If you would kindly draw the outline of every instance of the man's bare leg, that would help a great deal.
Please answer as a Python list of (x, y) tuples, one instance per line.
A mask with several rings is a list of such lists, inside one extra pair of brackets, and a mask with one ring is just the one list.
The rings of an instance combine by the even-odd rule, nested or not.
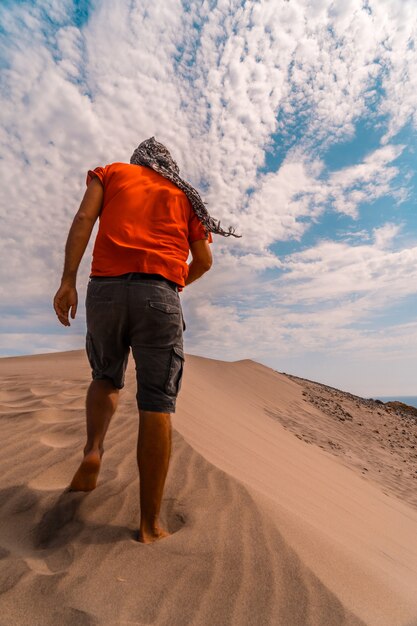
[(137, 455), (140, 478), (140, 497), (141, 519), (138, 539), (144, 543), (150, 543), (170, 535), (170, 533), (162, 529), (159, 524), (159, 515), (165, 481), (168, 469), (171, 451), (172, 433), (170, 414), (140, 410), (140, 419)]
[(70, 490), (75, 491), (92, 491), (96, 486), (97, 480), (100, 469), (102, 455), (104, 450), (103, 445), (105, 436), (112, 417), (117, 407), (119, 393), (119, 389), (115, 388), (110, 380), (93, 380), (87, 392), (86, 405), (87, 429), (87, 441), (84, 451), (84, 458), (79, 468), (73, 478), (70, 486)]

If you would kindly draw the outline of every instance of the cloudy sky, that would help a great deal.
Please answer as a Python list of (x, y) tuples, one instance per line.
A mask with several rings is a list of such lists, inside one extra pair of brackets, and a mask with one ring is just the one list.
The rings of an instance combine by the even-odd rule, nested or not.
[[(85, 189), (86, 170), (115, 161), (127, 161), (138, 142), (152, 135), (167, 145), (180, 165), (182, 175), (199, 188), (213, 216), (243, 235), (241, 239), (213, 237), (214, 268), (181, 294), (187, 329), (184, 339), (186, 352), (227, 360), (251, 358), (276, 369), (322, 382), (362, 395), (417, 395), (417, 233), (416, 190), (417, 64), (416, 41), (417, 7), (415, 0), (118, 0), (5, 0), (0, 7), (1, 185), (1, 355), (13, 355), (83, 348), (85, 321), (83, 310), (69, 329), (58, 324), (50, 303), (59, 283), (66, 235)], [(79, 296), (83, 302), (89, 271), (88, 254), (79, 273)]]

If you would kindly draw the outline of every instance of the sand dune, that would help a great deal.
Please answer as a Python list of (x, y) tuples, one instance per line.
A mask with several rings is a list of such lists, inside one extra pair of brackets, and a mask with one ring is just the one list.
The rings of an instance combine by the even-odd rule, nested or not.
[[(0, 434), (3, 446), (0, 498), (0, 624), (19, 625), (227, 625), (338, 626), (343, 624), (408, 625), (417, 623), (417, 511), (413, 504), (411, 447), (405, 464), (403, 447), (390, 454), (391, 467), (382, 472), (386, 450), (357, 423), (366, 406), (346, 407), (349, 397), (337, 400), (353, 417), (345, 423), (337, 417), (338, 410), (324, 406), (326, 388), (308, 388), (308, 381), (292, 380), (250, 360), (229, 363), (188, 355), (181, 395), (174, 421), (173, 451), (162, 508), (162, 521), (174, 535), (155, 544), (144, 545), (134, 541), (139, 518), (138, 479), (135, 458), (137, 420), (132, 368), (107, 440), (103, 466), (97, 490), (88, 494), (64, 492), (79, 462), (84, 441), (84, 396), (89, 380), (89, 369), (82, 350), (67, 353), (0, 360)], [(406, 425), (407, 444), (411, 446), (414, 423)], [(386, 414), (384, 423), (390, 428), (399, 417)], [(395, 479), (396, 462), (408, 467)], [(365, 476), (362, 459), (372, 459)]]

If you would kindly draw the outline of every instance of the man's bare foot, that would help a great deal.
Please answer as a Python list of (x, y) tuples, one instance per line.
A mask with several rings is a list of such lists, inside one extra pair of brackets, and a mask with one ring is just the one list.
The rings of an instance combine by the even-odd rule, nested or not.
[(93, 451), (86, 454), (79, 468), (75, 474), (69, 487), (69, 491), (92, 491), (96, 486), (101, 464), (101, 456), (99, 452)]
[(140, 542), (148, 544), (148, 543), (152, 543), (158, 540), (169, 536), (172, 534), (156, 526), (153, 530), (139, 530), (137, 536), (137, 540)]

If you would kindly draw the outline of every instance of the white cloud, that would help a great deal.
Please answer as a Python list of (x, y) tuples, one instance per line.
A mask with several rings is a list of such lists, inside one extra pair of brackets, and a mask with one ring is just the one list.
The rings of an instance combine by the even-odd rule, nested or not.
[[(397, 225), (387, 224), (374, 230), (374, 242), (352, 246), (343, 242), (323, 241), (314, 247), (292, 255), (285, 262), (287, 272), (284, 282), (292, 286), (283, 294), (293, 302), (329, 300), (360, 293), (368, 294), (374, 299), (379, 295), (375, 305), (380, 306), (382, 297), (386, 304), (394, 297), (401, 297), (417, 293), (417, 247), (390, 250), (390, 246), (400, 230)], [(298, 288), (294, 287), (293, 283), (297, 284)]]
[(299, 218), (307, 216), (311, 219), (324, 210), (324, 204), (320, 205), (326, 198), (325, 186), (320, 184), (312, 172), (313, 168), (305, 161), (292, 162), (288, 159), (280, 168), (278, 172), (269, 173), (262, 177), (255, 192), (251, 196), (246, 207), (239, 220), (240, 227), (245, 236), (241, 243), (242, 247), (258, 250), (265, 249), (275, 241), (295, 238), (299, 240), (309, 226), (308, 222), (299, 222)]
[(199, 348), (199, 353), (216, 358), (243, 358), (248, 356), (263, 361), (301, 359), (302, 354), (317, 353), (325, 360), (345, 353), (358, 360), (384, 359), (415, 358), (417, 339), (415, 325), (412, 314), (413, 301), (417, 296), (417, 245), (401, 249), (402, 235), (399, 225), (387, 223), (373, 231), (367, 242), (350, 245), (344, 242), (324, 241), (313, 247), (281, 259), (284, 273), (273, 279), (261, 280), (257, 273), (246, 268), (217, 264), (201, 283), (190, 287), (185, 300), (185, 311), (189, 334), (184, 336)]
[(374, 233), (375, 247), (384, 249), (388, 247), (392, 243), (394, 243), (396, 236), (400, 234), (401, 229), (400, 225), (387, 223), (380, 227), (374, 229)]
[(400, 156), (405, 146), (401, 145), (387, 145), (366, 156), (362, 163), (348, 167), (333, 173), (329, 179), (329, 194), (333, 201), (333, 206), (338, 212), (345, 213), (354, 217), (358, 217), (358, 208), (360, 203), (373, 201), (380, 197), (395, 194), (397, 190), (390, 185), (399, 172), (398, 168), (388, 164)]
[[(239, 216), (239, 227), (245, 238), (234, 244), (235, 248), (242, 248), (263, 254), (273, 242), (294, 239), (299, 240), (312, 224), (327, 208), (357, 219), (360, 205), (364, 203), (371, 204), (380, 197), (398, 195), (398, 188), (393, 185), (393, 181), (399, 173), (399, 169), (391, 164), (403, 151), (404, 145), (387, 145), (368, 154), (361, 163), (338, 170), (326, 175), (324, 171), (324, 164), (318, 159), (311, 161), (298, 150), (289, 155), (277, 172), (271, 172), (260, 177), (256, 188), (247, 201), (247, 205)], [(404, 187), (402, 201), (407, 192)]]

